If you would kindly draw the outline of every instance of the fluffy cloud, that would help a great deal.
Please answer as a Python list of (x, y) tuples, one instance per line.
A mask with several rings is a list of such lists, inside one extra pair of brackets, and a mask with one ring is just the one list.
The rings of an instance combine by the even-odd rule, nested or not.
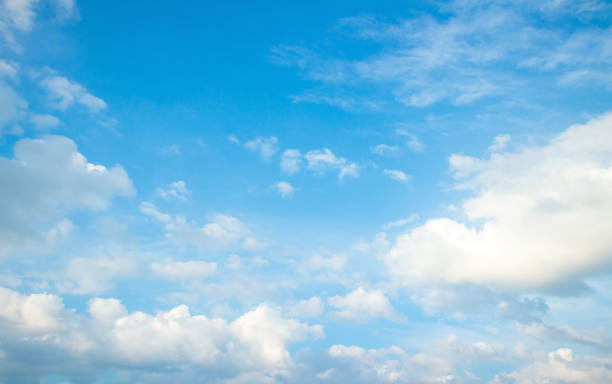
[(4, 84), (0, 80), (0, 137), (8, 124), (16, 122), (24, 113), (27, 107), (27, 102), (20, 97), (12, 88)]
[(344, 296), (336, 296), (328, 298), (328, 304), (340, 310), (331, 313), (334, 316), (343, 319), (360, 322), (379, 317), (394, 321), (398, 321), (402, 318), (395, 312), (388, 299), (380, 290), (367, 291), (362, 288), (358, 288)]
[(0, 158), (0, 177), (3, 181), (3, 186), (0, 190), (0, 209), (3, 213), (0, 222), (0, 252), (15, 246), (24, 245), (32, 241), (41, 240), (44, 234), (42, 229), (53, 225), (55, 221), (60, 220), (63, 213), (77, 209), (100, 210), (107, 208), (115, 195), (134, 195), (134, 188), (124, 169), (120, 166), (115, 166), (109, 169), (102, 165), (89, 163), (85, 157), (77, 151), (77, 146), (72, 140), (59, 136), (47, 136), (40, 139), (23, 139), (16, 143), (14, 149), (14, 159)]
[(433, 219), (405, 234), (398, 237), (395, 245), (384, 257), (392, 275), (406, 284), (431, 283), (461, 283), (492, 284), (505, 287), (536, 288), (560, 284), (610, 266), (612, 250), (607, 220), (612, 214), (612, 169), (609, 159), (612, 154), (612, 113), (580, 125), (576, 125), (557, 135), (547, 145), (522, 147), (518, 152), (494, 153), (487, 160), (459, 155), (452, 155), (449, 161), (459, 188), (472, 191), (475, 196), (464, 201), (463, 212), (471, 222), (463, 223), (447, 218)]
[(173, 367), (173, 370), (186, 370), (191, 366), (206, 369), (213, 375), (224, 376), (238, 376), (244, 372), (259, 372), (263, 374), (280, 374), (293, 363), (287, 348), (289, 344), (312, 337), (323, 337), (322, 328), (282, 317), (278, 309), (263, 304), (230, 322), (223, 319), (191, 314), (187, 306), (183, 305), (151, 315), (143, 312), (130, 312), (116, 299), (92, 299), (89, 303), (89, 316), (78, 316), (71, 310), (66, 309), (60, 297), (47, 294), (22, 295), (14, 291), (2, 288), (0, 292), (0, 321), (3, 325), (1, 333), (5, 355), (1, 363), (4, 375), (16, 374), (25, 367), (10, 363), (20, 359), (20, 351), (35, 347), (39, 352), (39, 366), (36, 371), (42, 375), (58, 371), (54, 359), (45, 360), (50, 351), (63, 358), (70, 358), (76, 353), (84, 363), (80, 369), (68, 366), (66, 372), (84, 372), (96, 361), (123, 369), (157, 366)]
[(266, 245), (255, 238), (247, 226), (235, 217), (229, 215), (217, 214), (212, 216), (210, 222), (200, 227), (195, 221), (188, 221), (184, 216), (173, 216), (159, 211), (155, 205), (149, 202), (144, 202), (140, 204), (140, 211), (144, 214), (151, 217), (158, 223), (163, 224), (168, 238), (180, 243), (190, 244), (211, 249), (224, 249), (239, 248), (251, 250), (264, 248)]
[(76, 104), (84, 106), (92, 113), (99, 112), (107, 107), (106, 102), (90, 93), (81, 85), (71, 81), (64, 77), (55, 75), (45, 77), (41, 80), (41, 84), (48, 94), (52, 106), (62, 111)]

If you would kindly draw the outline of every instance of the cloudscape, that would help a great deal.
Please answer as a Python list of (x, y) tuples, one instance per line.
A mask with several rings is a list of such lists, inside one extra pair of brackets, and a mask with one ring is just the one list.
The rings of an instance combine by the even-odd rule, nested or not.
[(160, 1), (0, 0), (0, 384), (88, 384), (92, 383), (335, 384), (589, 384), (612, 383), (612, 4), (607, 0), (291, 1)]

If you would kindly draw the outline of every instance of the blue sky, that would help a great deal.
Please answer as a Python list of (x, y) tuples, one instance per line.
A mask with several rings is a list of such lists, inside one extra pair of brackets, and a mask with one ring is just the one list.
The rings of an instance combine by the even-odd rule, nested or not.
[(385, 1), (251, 3), (243, 2), (76, 2), (72, 0), (0, 0), (0, 383), (470, 383), (612, 383), (611, 229), (612, 205), (612, 6), (600, 0), (399, 2)]

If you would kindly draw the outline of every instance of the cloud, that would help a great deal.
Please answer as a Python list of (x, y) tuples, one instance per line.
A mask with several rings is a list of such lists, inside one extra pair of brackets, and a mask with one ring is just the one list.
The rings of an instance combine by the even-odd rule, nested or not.
[(390, 222), (386, 223), (383, 225), (383, 229), (387, 230), (393, 228), (397, 227), (401, 227), (411, 223), (414, 222), (419, 219), (419, 215), (412, 213), (409, 217)]
[(608, 159), (612, 154), (612, 113), (579, 125), (572, 126), (542, 146), (526, 146), (517, 152), (493, 153), (488, 160), (453, 154), (449, 160), (458, 188), (471, 191), (474, 196), (463, 201), (463, 211), (469, 222), (460, 222), (447, 218), (432, 219), (397, 238), (396, 243), (384, 258), (392, 276), (406, 284), (439, 283), (463, 283), (486, 284), (514, 288), (539, 288), (563, 284), (609, 267), (612, 263), (612, 247), (606, 219), (612, 214), (612, 171)]
[(385, 169), (384, 172), (387, 176), (394, 180), (404, 183), (409, 182), (413, 176), (405, 174), (403, 171), (399, 170), (393, 170)]
[(210, 222), (201, 226), (193, 221), (188, 221), (182, 216), (173, 216), (163, 212), (159, 211), (155, 205), (149, 202), (144, 202), (140, 204), (140, 211), (164, 226), (167, 238), (178, 243), (193, 245), (209, 249), (234, 249), (238, 248), (250, 250), (261, 249), (268, 245), (256, 239), (246, 225), (236, 218), (230, 215), (216, 214), (212, 216)]
[(183, 262), (168, 260), (163, 262), (153, 263), (150, 266), (152, 272), (156, 275), (168, 280), (184, 280), (201, 279), (213, 275), (217, 269), (217, 264), (213, 262), (197, 261), (187, 261)]
[(307, 152), (304, 156), (307, 163), (306, 168), (316, 173), (323, 173), (329, 170), (339, 170), (339, 180), (343, 180), (344, 176), (358, 177), (359, 175), (358, 170), (359, 168), (357, 164), (348, 162), (344, 157), (336, 157), (331, 150), (325, 148), (321, 150), (312, 150)]
[(164, 199), (173, 199), (186, 200), (187, 196), (191, 194), (191, 191), (186, 187), (186, 183), (180, 179), (179, 181), (173, 182), (167, 185), (166, 188), (157, 188), (156, 191), (157, 194)]
[(48, 114), (30, 114), (30, 121), (34, 126), (37, 130), (43, 130), (55, 128), (60, 125), (60, 120), (56, 117), (52, 115)]
[(63, 111), (76, 104), (86, 107), (92, 113), (96, 113), (108, 107), (105, 101), (91, 94), (81, 85), (71, 81), (64, 77), (56, 75), (51, 75), (43, 78), (40, 83), (47, 92), (51, 105), (55, 108)]
[(161, 154), (169, 156), (177, 156), (181, 154), (181, 151), (179, 146), (175, 144), (171, 144), (171, 145), (162, 146), (160, 150)]
[(0, 157), (0, 177), (3, 181), (3, 186), (0, 190), (0, 209), (3, 213), (0, 220), (0, 252), (42, 240), (45, 227), (52, 226), (63, 219), (62, 215), (75, 210), (92, 210), (97, 211), (106, 209), (115, 195), (126, 196), (135, 194), (132, 183), (124, 169), (119, 165), (108, 168), (102, 165), (89, 163), (85, 157), (77, 151), (77, 146), (72, 140), (61, 136), (46, 136), (40, 139), (24, 139), (17, 142), (14, 148), (14, 158), (10, 159)]
[(275, 186), (278, 192), (281, 196), (281, 197), (286, 198), (292, 196), (294, 192), (294, 188), (291, 184), (287, 182), (281, 181), (282, 182), (278, 182)]
[(487, 343), (481, 341), (469, 344), (461, 344), (455, 343), (455, 336), (451, 334), (447, 340), (434, 343), (431, 350), (410, 354), (397, 346), (367, 350), (361, 347), (353, 345), (349, 346), (338, 344), (331, 346), (328, 350), (328, 354), (334, 364), (332, 369), (326, 377), (331, 382), (384, 383), (437, 383), (472, 382), (475, 378), (467, 371), (471, 366), (502, 359), (505, 349), (501, 346)]
[(245, 148), (251, 151), (259, 152), (262, 158), (266, 159), (270, 159), (278, 150), (277, 146), (278, 142), (278, 138), (272, 136), (268, 138), (258, 137), (245, 143)]
[(92, 257), (79, 257), (71, 259), (68, 263), (62, 278), (60, 278), (56, 285), (60, 292), (67, 292), (78, 295), (97, 294), (107, 291), (114, 288), (113, 280), (118, 277), (125, 277), (134, 274), (137, 268), (136, 264), (130, 254), (123, 253), (121, 254), (111, 254)]
[(312, 318), (320, 316), (324, 312), (325, 308), (324, 304), (320, 298), (316, 296), (314, 296), (308, 299), (302, 300), (288, 307), (287, 312), (291, 315), (298, 318)]
[(302, 155), (300, 151), (296, 149), (288, 149), (283, 152), (281, 159), (281, 168), (284, 172), (289, 174), (293, 174), (299, 171), (302, 166), (303, 158), (302, 160)]
[(355, 163), (349, 162), (346, 158), (335, 156), (333, 152), (327, 148), (321, 149), (317, 149), (308, 151), (303, 155), (298, 149), (289, 149), (284, 151), (281, 157), (281, 169), (288, 174), (293, 174), (299, 171), (305, 164), (305, 168), (316, 174), (321, 174), (333, 170), (338, 171), (338, 177), (341, 182), (346, 176), (359, 177), (359, 166)]
[(336, 296), (328, 298), (329, 305), (338, 309), (338, 311), (331, 312), (332, 316), (342, 319), (359, 322), (369, 321), (374, 318), (384, 318), (393, 321), (400, 321), (401, 317), (395, 312), (388, 299), (381, 290), (374, 290), (368, 291), (362, 288), (358, 288), (344, 296)]
[[(119, 300), (95, 298), (89, 301), (88, 310), (89, 316), (75, 314), (74, 310), (66, 309), (60, 296), (48, 294), (23, 295), (8, 289), (0, 288), (0, 316), (3, 356), (2, 362), (4, 378), (22, 375), (44, 375), (52, 371), (61, 374), (96, 374), (101, 361), (105, 366), (120, 369), (127, 374), (158, 366), (169, 368), (176, 374), (190, 369), (208, 373), (209, 377), (232, 378), (247, 373), (279, 375), (292, 365), (292, 360), (288, 348), (290, 344), (306, 339), (324, 337), (321, 325), (311, 325), (283, 317), (279, 310), (266, 304), (260, 305), (230, 322), (223, 319), (191, 314), (188, 306), (180, 305), (166, 311), (160, 311), (153, 315), (142, 312), (129, 312)], [(33, 372), (30, 367), (19, 364), (23, 351), (37, 350), (37, 369)], [(57, 364), (57, 359), (78, 359), (80, 366)]]
[(20, 97), (12, 88), (4, 84), (0, 80), (0, 137), (2, 134), (4, 129), (8, 124), (16, 122), (24, 113), (28, 106), (27, 102)]
[[(333, 44), (317, 44), (317, 51), (295, 46), (280, 46), (273, 50), (276, 64), (294, 66), (307, 78), (320, 84), (313, 90), (306, 90), (298, 100), (302, 102), (324, 103), (346, 109), (356, 110), (354, 97), (337, 97), (338, 93), (353, 95), (357, 94), (374, 105), (397, 103), (417, 108), (423, 108), (440, 103), (462, 106), (479, 102), (487, 102), (508, 92), (523, 98), (532, 98), (534, 94), (527, 89), (534, 72), (548, 73), (552, 90), (558, 85), (571, 86), (576, 84), (559, 81), (573, 73), (582, 73), (592, 86), (609, 88), (612, 78), (608, 75), (612, 62), (610, 54), (611, 28), (605, 23), (594, 23), (609, 18), (612, 8), (604, 2), (585, 0), (577, 3), (564, 1), (550, 1), (541, 6), (523, 1), (494, 1), (488, 3), (458, 0), (445, 3), (430, 11), (405, 18), (384, 19), (368, 15), (340, 19), (333, 30), (344, 39), (351, 39), (352, 43), (366, 48), (357, 52), (371, 52), (365, 55), (337, 54), (341, 50)], [(568, 19), (577, 22), (573, 28), (566, 27)], [(369, 43), (374, 43), (381, 48), (371, 51)]]
[(385, 144), (379, 144), (375, 146), (370, 148), (370, 151), (375, 154), (382, 156), (393, 154), (397, 153), (400, 149), (396, 146), (389, 145)]
[(506, 148), (512, 137), (508, 134), (502, 134), (502, 135), (495, 136), (493, 144), (489, 147), (489, 151), (494, 152), (502, 150)]
[(505, 373), (497, 374), (490, 384), (518, 384), (538, 382), (546, 383), (565, 382), (569, 382), (578, 384), (599, 383), (608, 382), (612, 380), (612, 370), (610, 367), (612, 363), (612, 359), (587, 356), (581, 357), (574, 357), (573, 350), (566, 348), (560, 348), (544, 356), (540, 357), (526, 366), (514, 372), (507, 374)]

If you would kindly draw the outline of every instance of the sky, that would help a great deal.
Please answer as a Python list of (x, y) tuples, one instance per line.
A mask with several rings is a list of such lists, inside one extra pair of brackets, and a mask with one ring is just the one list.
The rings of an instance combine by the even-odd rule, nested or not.
[(311, 1), (307, 2), (0, 0), (0, 383), (82, 384), (91, 383), (242, 383), (577, 384), (612, 383), (612, 3), (598, 0)]

